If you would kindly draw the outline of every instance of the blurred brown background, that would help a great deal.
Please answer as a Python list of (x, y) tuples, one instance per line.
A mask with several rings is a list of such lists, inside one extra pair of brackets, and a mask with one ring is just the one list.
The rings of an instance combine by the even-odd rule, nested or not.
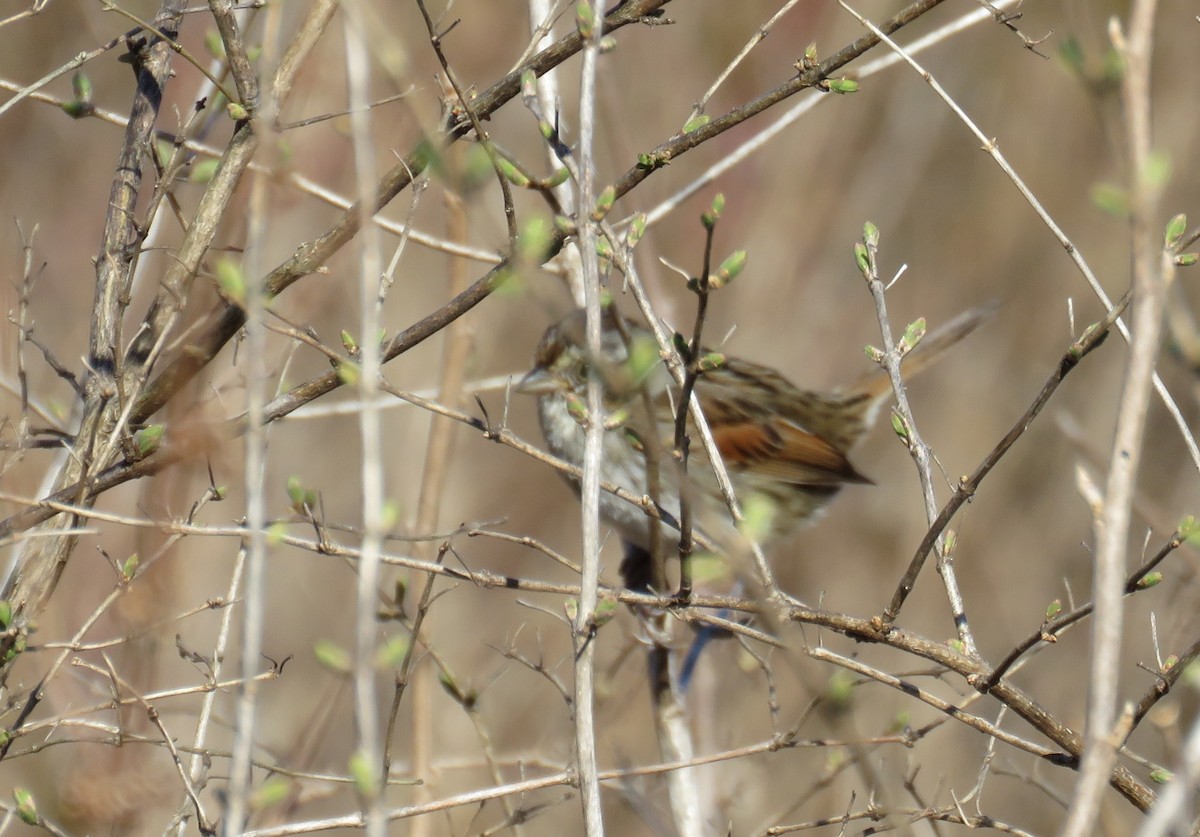
[[(861, 347), (879, 341), (871, 301), (849, 251), (866, 219), (881, 227), (883, 273), (908, 268), (888, 297), (897, 326), (924, 315), (932, 326), (971, 306), (998, 299), (998, 316), (910, 390), (920, 429), (951, 480), (971, 471), (1027, 407), (1071, 340), (1067, 300), (1073, 300), (1076, 334), (1104, 313), (1063, 250), (978, 143), (913, 71), (893, 66), (848, 97), (831, 95), (768, 146), (651, 229), (636, 252), (661, 312), (685, 328), (694, 303), (660, 259), (698, 271), (703, 237), (698, 216), (719, 190), (728, 199), (716, 251), (749, 250), (745, 274), (715, 297), (707, 333), (715, 339), (737, 326), (725, 350), (776, 366), (800, 384), (830, 388), (868, 369)], [(1103, 79), (1107, 21), (1125, 2), (1025, 3), (1019, 29), (1042, 42), (1043, 60), (997, 23), (979, 23), (919, 57), (1002, 151), (1116, 298), (1129, 284), (1127, 222), (1098, 209), (1090, 194), (1099, 182), (1125, 182), (1119, 97)], [(959, 578), (982, 654), (993, 663), (1040, 624), (1051, 600), (1089, 599), (1092, 516), (1075, 485), (1081, 464), (1102, 484), (1126, 348), (1115, 336), (1081, 365), (956, 521)], [(100, 119), (71, 120), (52, 104), (27, 100), (0, 119), (0, 252), (4, 309), (16, 310), (23, 228), (42, 269), (30, 303), (37, 338), (75, 373), (86, 350), (97, 251), (121, 128)], [(498, 653), (511, 644), (569, 684), (571, 652), (560, 598), (442, 583), (424, 631), (461, 684), (478, 691), (478, 714), (509, 782), (571, 762), (570, 711), (551, 683)], [(264, 758), (306, 771), (343, 772), (354, 742), (349, 688), (313, 658), (314, 642), (352, 643), (354, 571), (342, 560), (277, 546), (270, 553), (266, 654), (293, 660), (262, 692), (258, 738)], [(601, 63), (598, 155), (601, 185), (681, 128), (693, 104), (776, 5), (698, 0), (666, 7), (675, 25), (625, 28)], [(848, 489), (818, 524), (770, 551), (784, 588), (803, 599), (866, 618), (881, 611), (926, 529), (914, 468), (884, 421), (853, 458), (878, 485)], [(847, 710), (803, 714), (834, 672), (808, 660), (778, 661), (779, 729), (773, 728), (763, 676), (730, 641), (704, 659), (693, 710), (701, 753), (760, 742), (802, 720), (800, 738), (876, 737), (903, 711), (917, 728), (938, 717), (930, 708), (876, 684), (860, 687)], [(173, 636), (200, 653), (212, 648), (218, 613), (169, 618), (226, 593), (236, 540), (194, 537), (177, 542), (83, 640), (139, 635), (109, 651), (120, 674), (144, 692), (203, 683), (203, 672), (177, 655)], [(0, 764), (0, 784), (31, 786), (45, 813), (86, 833), (162, 833), (184, 796), (158, 747), (107, 748), (68, 743)], [(468, 522), (536, 539), (578, 558), (579, 505), (551, 469), (457, 426), (437, 532)], [(848, 750), (818, 746), (746, 758), (704, 769), (736, 835), (864, 808), (871, 791), (854, 768), (818, 787)], [(438, 68), (413, 3), (371, 5), (375, 99), (412, 89), (405, 99), (373, 110), (378, 166), (389, 167), (438, 119)], [(357, 416), (290, 418), (269, 431), (268, 514), (286, 518), (290, 475), (320, 490), (326, 522), (361, 524)], [(1154, 83), (1155, 142), (1173, 163), (1156, 226), (1178, 211), (1197, 211), (1194, 15), (1190, 3), (1160, 4)], [(464, 318), (472, 344), (467, 381), (523, 372), (540, 332), (572, 304), (558, 278), (539, 272), (487, 300)], [(642, 660), (627, 613), (599, 634), (601, 765), (614, 768), (657, 762)], [(1, 30), (0, 81), (19, 88), (133, 25), (92, 5), (63, 0)], [(912, 773), (927, 805), (945, 804), (973, 788), (988, 739), (950, 721), (911, 749), (883, 744), (865, 759), (884, 780), (876, 799), (921, 808), (901, 785)], [(1133, 700), (1153, 685), (1152, 614), (1162, 655), (1179, 652), (1196, 638), (1196, 553), (1186, 546), (1165, 565), (1166, 584), (1128, 601), (1122, 696)], [(718, 91), (706, 111), (715, 116), (785, 81), (808, 42), (824, 57), (860, 35), (861, 27), (832, 1), (796, 6)], [(217, 436), (186, 466), (106, 496), (99, 508), (158, 519), (182, 517), (207, 486), (206, 460), (231, 497), (202, 511), (199, 521), (224, 526), (244, 517), (241, 440)], [(1157, 401), (1151, 410), (1129, 566), (1160, 546), (1183, 514), (1200, 508), (1196, 470), (1175, 427)], [(151, 531), (103, 523), (82, 538), (35, 642), (67, 641), (116, 581), (101, 554), (153, 556), (165, 540)], [(458, 2), (444, 48), (462, 79), (483, 89), (510, 69), (529, 40), (523, 3)], [(1075, 774), (999, 745), (982, 812), (1036, 833), (1054, 832), (1061, 814)], [(341, 328), (357, 333), (357, 268), (353, 246), (279, 298), (276, 309), (334, 346)], [(345, 117), (267, 137), (260, 160), (351, 196), (354, 158)], [(433, 684), (434, 799), (492, 784), (469, 717)], [(1066, 724), (1082, 730), (1088, 631), (1071, 631), (1015, 677)], [(430, 415), (403, 404), (385, 413), (387, 490), (408, 530), (418, 505)], [(409, 242), (384, 311), (392, 335), (448, 299), (449, 256)], [(270, 269), (331, 224), (338, 212), (278, 177), (271, 183), (267, 238), (258, 262)], [(674, 161), (617, 204), (617, 217), (652, 208), (772, 120), (790, 101)], [(142, 713), (82, 712), (110, 697), (110, 684), (95, 671), (69, 667), (53, 680), (35, 717), (102, 720), (156, 739)], [(281, 117), (286, 122), (346, 109), (341, 23), (335, 19)], [(243, 412), (244, 357), (230, 348), (161, 420), (211, 422)], [(449, 564), (569, 583), (571, 574), (530, 550), (488, 539), (455, 536)], [(661, 778), (606, 786), (606, 818), (612, 834), (657, 834), (668, 821)], [(1169, 764), (1194, 712), (1193, 690), (1181, 687), (1130, 744), (1148, 759)], [(493, 139), (540, 173), (548, 171), (534, 121), (515, 99), (488, 123)], [(490, 176), (466, 196), (470, 246), (497, 253), (506, 245), (498, 188)], [(900, 623), (939, 640), (954, 634), (938, 576), (928, 566)], [(440, 336), (386, 366), (388, 381), (413, 392), (435, 387), (443, 355)], [(113, 51), (87, 64), (99, 109), (127, 114), (132, 75)], [(328, 370), (320, 354), (271, 334), (268, 365), (281, 388)], [(557, 803), (521, 828), (524, 834), (570, 834), (580, 829), (578, 803), (555, 788), (522, 803)], [(924, 662), (809, 630), (788, 633), (789, 642), (823, 642), (895, 673), (928, 669)], [(133, 327), (180, 232), (165, 216), (134, 287)], [(35, 498), (55, 454), (34, 450), (3, 472), (4, 495)], [(69, 415), (73, 394), (27, 345), (31, 399)], [(430, 816), (430, 834), (479, 833), (503, 819), (496, 804)], [(1158, 368), (1191, 426), (1196, 424), (1195, 369), (1165, 352)], [(171, 131), (189, 111), (201, 77), (179, 58), (160, 128)], [(313, 781), (294, 821), (353, 810), (353, 796)], [(416, 228), (446, 237), (445, 180), (434, 179), (415, 209)], [(198, 694), (160, 703), (166, 725), (184, 743), (194, 734)], [(947, 3), (900, 34), (903, 44), (973, 9), (973, 3)], [(560, 70), (563, 127), (575, 136), (578, 58)], [(19, 700), (57, 654), (31, 653), (7, 687)], [(247, 181), (219, 239), (225, 247), (245, 246)], [(1110, 791), (1101, 829), (1127, 834), (1137, 812)], [(515, 397), (508, 417), (516, 434), (540, 442), (531, 402)], [(181, 40), (205, 62), (206, 13), (188, 16)], [(6, 388), (16, 381), (16, 330), (7, 324), (0, 355)], [(194, 323), (214, 304), (213, 279), (201, 277), (187, 311)], [(220, 706), (211, 747), (228, 746), (232, 691)], [(104, 731), (63, 724), (49, 739), (108, 740)], [(957, 677), (919, 682), (947, 698), (971, 691)], [(411, 724), (406, 703), (394, 746), (403, 775)], [(1059, 54), (1068, 38), (1081, 45), (1085, 80)], [(180, 182), (175, 189), (186, 218), (204, 185)], [(203, 141), (220, 147), (232, 124), (218, 113)], [(548, 213), (535, 195), (518, 194), (519, 218)], [(1186, 270), (1172, 304), (1184, 312), (1195, 296)], [(901, 4), (869, 1), (858, 10), (880, 21)], [(405, 192), (383, 214), (402, 223), (411, 209)], [(494, 420), (504, 412), (502, 392), (479, 394)], [(284, 6), (285, 41), (305, 8)], [(41, 92), (69, 99), (69, 74)], [(994, 721), (999, 707), (986, 698), (973, 710)], [(15, 423), (21, 406), (10, 390), (4, 414)], [(393, 806), (414, 798), (411, 788), (390, 791)], [(391, 675), (381, 674), (381, 702), (390, 701)], [(619, 554), (615, 535), (605, 553), (612, 568)], [(1011, 717), (1004, 728), (1039, 739)], [(410, 543), (392, 541), (390, 553), (412, 554)], [(409, 579), (410, 608), (424, 578)], [(318, 405), (353, 399), (339, 390)]]

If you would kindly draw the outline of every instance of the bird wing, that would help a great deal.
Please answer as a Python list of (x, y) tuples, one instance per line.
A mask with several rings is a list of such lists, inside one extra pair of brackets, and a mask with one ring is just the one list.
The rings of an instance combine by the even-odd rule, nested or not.
[(774, 417), (764, 422), (745, 421), (714, 424), (712, 430), (716, 445), (726, 465), (732, 469), (747, 471), (798, 485), (821, 486), (834, 486), (845, 483), (871, 483), (869, 479), (857, 472), (844, 454), (826, 440), (785, 419)]

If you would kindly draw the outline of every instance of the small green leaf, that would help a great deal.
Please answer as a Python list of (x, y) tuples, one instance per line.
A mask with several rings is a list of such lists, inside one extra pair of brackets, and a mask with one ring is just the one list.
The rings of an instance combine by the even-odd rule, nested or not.
[(853, 702), (854, 688), (854, 681), (852, 675), (843, 669), (838, 669), (831, 676), (827, 684), (826, 699), (834, 711), (842, 712), (850, 708)]
[(138, 431), (134, 434), (134, 441), (139, 454), (145, 456), (152, 452), (157, 448), (161, 441), (165, 431), (165, 426), (161, 424), (152, 424)]
[(350, 386), (356, 386), (360, 379), (359, 367), (355, 364), (345, 361), (340, 361), (337, 365), (336, 369), (339, 380), (345, 385)]
[(527, 69), (521, 75), (520, 79), (521, 83), (522, 95), (527, 98), (532, 97), (536, 95), (536, 81), (537, 77), (535, 73), (532, 69)]
[(3, 663), (9, 663), (25, 651), (27, 647), (27, 640), (24, 635), (18, 634), (9, 648), (4, 654), (3, 659)]
[(1057, 52), (1060, 59), (1072, 72), (1079, 76), (1084, 75), (1085, 59), (1082, 47), (1078, 39), (1073, 36), (1067, 36), (1060, 41)]
[(576, 6), (576, 28), (583, 39), (590, 39), (594, 33), (595, 21), (594, 11), (588, 0), (581, 0)]
[(500, 297), (518, 298), (525, 299), (527, 290), (520, 275), (510, 267), (499, 266), (494, 275), (494, 292)]
[(541, 182), (548, 188), (552, 188), (560, 185), (566, 182), (569, 177), (569, 170), (564, 167), (558, 168), (550, 175)]
[(442, 156), (437, 146), (426, 137), (418, 143), (412, 155), (412, 166), (418, 172), (431, 168), (438, 174), (442, 168)]
[(957, 534), (955, 530), (947, 529), (944, 534), (943, 541), (942, 554), (946, 556), (952, 555), (956, 548), (957, 544)]
[(863, 226), (863, 243), (870, 248), (877, 248), (880, 240), (880, 230), (874, 222), (866, 221)]
[(400, 516), (400, 505), (395, 499), (387, 499), (383, 504), (381, 511), (381, 523), (386, 530), (391, 530), (396, 524)]
[(174, 153), (175, 148), (173, 144), (164, 140), (157, 140), (154, 147), (157, 159), (160, 165), (164, 167), (168, 166)]
[(708, 352), (701, 356), (698, 363), (698, 367), (701, 372), (709, 372), (720, 368), (726, 364), (726, 357), (723, 353), (717, 352)]
[(572, 393), (567, 395), (567, 407), (569, 415), (578, 423), (583, 426), (587, 426), (588, 420), (588, 411), (585, 402), (580, 398)]
[(885, 353), (878, 348), (869, 344), (864, 347), (864, 352), (867, 357), (875, 363), (882, 364), (885, 358)]
[(279, 804), (283, 802), (291, 791), (293, 784), (291, 780), (279, 775), (269, 776), (256, 788), (249, 801), (251, 810), (260, 811)]
[(224, 296), (241, 307), (245, 305), (247, 294), (247, 286), (245, 276), (239, 263), (230, 259), (222, 258), (217, 262), (216, 271), (218, 286)]
[(349, 774), (353, 780), (357, 792), (365, 799), (373, 799), (378, 795), (380, 788), (379, 770), (368, 761), (362, 751), (356, 751), (349, 760)]
[(1169, 248), (1174, 247), (1186, 230), (1187, 222), (1186, 214), (1180, 213), (1171, 218), (1165, 228), (1164, 239), (1165, 246)]
[(330, 640), (318, 640), (314, 645), (314, 654), (319, 664), (336, 673), (342, 674), (349, 673), (353, 666), (350, 655), (347, 650)]
[(685, 124), (682, 132), (685, 134), (698, 130), (708, 124), (712, 120), (707, 114), (701, 114), (689, 120)]
[(626, 243), (627, 247), (632, 248), (638, 244), (645, 233), (647, 224), (647, 216), (643, 211), (635, 215), (631, 221), (626, 236)]
[(860, 242), (856, 242), (853, 247), (855, 261), (860, 271), (865, 277), (870, 278), (871, 274), (871, 269), (869, 253), (865, 245)]
[(27, 789), (18, 786), (13, 789), (12, 793), (16, 806), (18, 817), (25, 823), (29, 825), (37, 825), (39, 821), (39, 816), (32, 795)]
[(11, 603), (7, 600), (0, 600), (0, 628), (5, 630), (11, 625), (13, 616)]
[(525, 222), (518, 234), (516, 245), (518, 260), (526, 264), (539, 264), (547, 258), (550, 244), (554, 237), (547, 219), (541, 216), (534, 216)]
[(1194, 252), (1192, 253), (1180, 254), (1174, 258), (1174, 265), (1181, 267), (1187, 267), (1195, 265), (1200, 259), (1200, 254)]
[(577, 618), (579, 605), (578, 599), (572, 599), (567, 599), (564, 603), (564, 612), (572, 624), (574, 624)]
[(723, 214), (725, 203), (725, 198), (723, 194), (718, 193), (713, 200), (709, 210), (703, 213), (701, 217), (702, 223), (706, 229), (712, 229)]
[(1093, 204), (1106, 213), (1117, 218), (1126, 218), (1129, 213), (1129, 196), (1125, 190), (1114, 184), (1102, 182), (1094, 185), (1089, 193)]
[(1060, 599), (1055, 599), (1047, 606), (1045, 614), (1045, 620), (1048, 622), (1054, 620), (1061, 614), (1063, 606)]
[(601, 193), (597, 199), (595, 207), (591, 215), (592, 220), (599, 221), (603, 219), (612, 208), (616, 198), (614, 186), (608, 185)]
[(219, 60), (224, 60), (226, 56), (224, 43), (218, 31), (214, 29), (208, 29), (204, 36), (204, 46), (211, 56)]
[(354, 354), (359, 351), (359, 346), (357, 342), (349, 332), (343, 329), (340, 333), (340, 338), (343, 346), (349, 353)]
[(1179, 663), (1179, 659), (1177, 655), (1172, 654), (1162, 661), (1160, 669), (1163, 672), (1169, 672)]
[(530, 178), (522, 172), (509, 160), (503, 157), (497, 157), (495, 165), (500, 172), (509, 182), (519, 187), (524, 188), (529, 186), (531, 182)]
[(128, 556), (122, 564), (121, 569), (122, 580), (128, 582), (134, 577), (140, 562), (139, 554), (135, 552)]
[(277, 546), (283, 542), (287, 534), (287, 526), (282, 522), (277, 522), (268, 527), (266, 534), (267, 543), (272, 546)]
[(72, 88), (75, 100), (84, 105), (91, 105), (93, 100), (93, 86), (91, 80), (82, 69), (77, 69), (72, 78)]
[(745, 266), (747, 258), (747, 251), (740, 250), (735, 252), (725, 259), (719, 267), (715, 276), (709, 276), (709, 287), (715, 290), (726, 286), (740, 274)]
[(613, 430), (622, 427), (629, 419), (631, 415), (629, 408), (625, 407), (619, 407), (612, 412), (603, 423), (604, 430)]
[(1142, 173), (1143, 183), (1148, 187), (1155, 190), (1160, 189), (1168, 182), (1171, 172), (1171, 164), (1169, 156), (1163, 151), (1153, 151), (1147, 156)]
[(1173, 780), (1174, 777), (1172, 772), (1164, 768), (1156, 768), (1150, 772), (1149, 777), (1151, 781), (1157, 784), (1166, 784)]
[(616, 616), (618, 609), (617, 602), (609, 598), (601, 598), (597, 602), (593, 615), (593, 621), (596, 628), (602, 627), (609, 622)]
[(909, 440), (909, 431), (902, 416), (897, 412), (893, 411), (891, 417), (892, 428), (898, 437), (907, 443)]
[(217, 502), (225, 500), (228, 496), (229, 490), (227, 486), (214, 486), (211, 490), (212, 499)]
[(696, 553), (691, 557), (692, 575), (693, 581), (697, 583), (704, 583), (724, 581), (730, 579), (732, 574), (732, 569), (727, 561), (720, 556), (709, 553)]
[(1189, 514), (1184, 516), (1180, 521), (1177, 527), (1176, 533), (1179, 540), (1183, 542), (1200, 542), (1200, 523), (1194, 516)]
[(629, 348), (626, 364), (632, 383), (635, 388), (640, 386), (659, 365), (661, 361), (658, 345), (654, 338), (647, 335), (640, 334), (632, 338)]
[(288, 478), (286, 484), (286, 491), (293, 509), (301, 509), (303, 504), (306, 493), (305, 487), (299, 477), (293, 475)]
[(840, 94), (848, 94), (856, 92), (860, 89), (859, 83), (853, 79), (843, 78), (831, 79), (827, 81), (827, 89), (832, 92)]
[(94, 105), (72, 100), (60, 104), (61, 110), (73, 119), (80, 119), (91, 115), (95, 110)]
[(219, 166), (219, 160), (213, 158), (211, 159), (205, 159), (194, 162), (190, 169), (189, 180), (194, 183), (203, 184), (209, 183), (213, 178)]
[(226, 106), (226, 111), (228, 115), (233, 121), (238, 122), (248, 119), (250, 114), (246, 107), (240, 103), (234, 102), (229, 102)]
[(926, 333), (927, 329), (926, 319), (922, 317), (911, 323), (907, 326), (900, 342), (900, 348), (902, 352), (906, 352), (910, 351), (918, 345)]
[(650, 155), (643, 153), (639, 153), (637, 156), (637, 167), (643, 169), (653, 169), (655, 166), (655, 159)]
[(771, 497), (762, 492), (754, 492), (748, 497), (743, 505), (743, 519), (739, 527), (743, 535), (751, 541), (760, 542), (766, 539), (773, 530), (773, 523), (779, 510), (778, 505)]
[(1163, 574), (1159, 571), (1151, 571), (1138, 580), (1137, 585), (1137, 589), (1148, 589), (1157, 585), (1163, 580)]
[(618, 42), (614, 36), (606, 35), (601, 38), (599, 45), (599, 50), (601, 54), (607, 54), (615, 51)]
[(395, 635), (388, 638), (386, 642), (377, 649), (374, 662), (377, 669), (393, 669), (400, 665), (408, 652), (410, 645), (410, 639), (404, 635)]
[(805, 48), (802, 59), (802, 69), (809, 69), (817, 65), (818, 61), (818, 53), (816, 43), (812, 42)]
[(467, 147), (466, 154), (461, 166), (454, 174), (452, 180), (456, 185), (456, 189), (464, 195), (473, 193), (494, 179), (493, 158), (482, 144), (472, 144)]
[(565, 236), (572, 236), (577, 234), (578, 230), (576, 223), (572, 218), (562, 215), (555, 215), (553, 221), (555, 228)]

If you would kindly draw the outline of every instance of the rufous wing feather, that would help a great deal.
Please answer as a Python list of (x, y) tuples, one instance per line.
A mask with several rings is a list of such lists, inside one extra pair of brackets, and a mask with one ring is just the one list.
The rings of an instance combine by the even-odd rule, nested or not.
[(724, 462), (730, 469), (758, 474), (792, 484), (812, 486), (834, 486), (845, 483), (871, 483), (869, 479), (858, 473), (842, 452), (825, 440), (787, 420), (776, 417), (763, 422), (738, 422), (712, 426), (714, 439)]

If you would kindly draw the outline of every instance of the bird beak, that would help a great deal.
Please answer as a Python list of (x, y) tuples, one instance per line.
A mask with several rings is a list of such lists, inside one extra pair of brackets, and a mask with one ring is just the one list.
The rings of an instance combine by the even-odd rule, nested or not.
[(543, 367), (538, 366), (529, 371), (518, 383), (515, 388), (516, 393), (538, 395), (553, 393), (557, 388), (557, 384), (552, 375)]

